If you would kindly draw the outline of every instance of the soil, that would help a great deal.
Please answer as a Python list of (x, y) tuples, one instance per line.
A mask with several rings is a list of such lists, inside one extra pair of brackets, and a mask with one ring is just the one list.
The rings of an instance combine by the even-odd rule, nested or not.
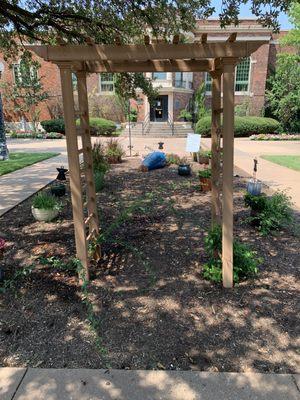
[(0, 263), (8, 280), (18, 271), (18, 280), (0, 296), (0, 365), (15, 366), (87, 368), (166, 369), (222, 371), (247, 371), (289, 373), (299, 372), (299, 325), (297, 319), (299, 312), (299, 239), (286, 229), (275, 236), (261, 237), (256, 230), (244, 221), (250, 211), (244, 208), (243, 197), (246, 184), (243, 178), (235, 177), (234, 224), (235, 236), (252, 246), (263, 259), (258, 277), (242, 282), (230, 291), (203, 279), (202, 268), (207, 259), (204, 247), (205, 232), (210, 227), (210, 193), (200, 193), (198, 178), (194, 172), (191, 177), (179, 177), (175, 166), (145, 173), (138, 170), (139, 160), (132, 159), (113, 167), (106, 178), (106, 185), (97, 198), (102, 229), (102, 261), (92, 266), (92, 279), (89, 286), (90, 296), (97, 321), (98, 341), (89, 324), (86, 305), (82, 301), (81, 289), (75, 272), (63, 269), (75, 251), (71, 207), (69, 195), (65, 196), (63, 208), (57, 221), (49, 223), (35, 222), (30, 212), (31, 198), (0, 218), (1, 236), (5, 236), (7, 247), (4, 258)]

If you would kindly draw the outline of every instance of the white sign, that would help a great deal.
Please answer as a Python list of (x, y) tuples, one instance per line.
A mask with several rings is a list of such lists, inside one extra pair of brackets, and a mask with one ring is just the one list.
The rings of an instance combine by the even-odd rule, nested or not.
[(201, 139), (201, 135), (196, 134), (192, 133), (189, 133), (187, 136), (186, 149), (186, 151), (191, 153), (195, 153), (199, 152), (200, 148)]

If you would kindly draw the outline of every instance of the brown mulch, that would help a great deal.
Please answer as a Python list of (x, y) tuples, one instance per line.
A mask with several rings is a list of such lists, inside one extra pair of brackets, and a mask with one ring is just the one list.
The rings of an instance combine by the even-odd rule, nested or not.
[(86, 308), (81, 299), (81, 293), (75, 272), (63, 270), (53, 263), (45, 264), (42, 259), (53, 257), (66, 263), (75, 253), (70, 199), (67, 195), (58, 221), (50, 223), (39, 223), (34, 221), (30, 210), (31, 198), (0, 218), (0, 230), (9, 244), (4, 259), (0, 263), (8, 279), (24, 267), (32, 266), (32, 272), (18, 278), (15, 286), (0, 294), (0, 366), (20, 366), (97, 368), (106, 367), (132, 369), (168, 369), (224, 371), (299, 372), (299, 327), (297, 323), (299, 290), (299, 239), (286, 229), (275, 236), (262, 237), (244, 221), (248, 213), (243, 204), (244, 179), (235, 177), (235, 236), (252, 246), (264, 260), (257, 278), (242, 282), (232, 290), (225, 290), (220, 286), (204, 280), (200, 271), (207, 258), (204, 249), (205, 232), (210, 226), (210, 195), (199, 192), (196, 174), (189, 178), (178, 176), (175, 167), (144, 173), (137, 170), (138, 160), (131, 160), (113, 168), (107, 177), (105, 189), (97, 196), (103, 234), (103, 257), (99, 265), (93, 265), (90, 291), (97, 320), (102, 352), (96, 349), (94, 334), (89, 327)]

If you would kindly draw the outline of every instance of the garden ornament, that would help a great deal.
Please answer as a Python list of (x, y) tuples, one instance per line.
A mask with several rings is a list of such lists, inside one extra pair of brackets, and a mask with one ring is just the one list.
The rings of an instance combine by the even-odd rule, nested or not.
[(249, 194), (257, 196), (261, 194), (262, 184), (262, 183), (258, 181), (256, 176), (257, 174), (257, 168), (258, 162), (257, 158), (254, 158), (253, 178), (250, 179), (247, 185), (247, 191)]
[(158, 142), (158, 147), (159, 145), (158, 149), (161, 150), (163, 149), (164, 142)]
[(64, 181), (66, 180), (66, 176), (65, 175), (67, 171), (68, 173), (68, 169), (66, 169), (62, 166), (59, 168), (57, 168), (58, 174), (56, 179), (60, 181)]

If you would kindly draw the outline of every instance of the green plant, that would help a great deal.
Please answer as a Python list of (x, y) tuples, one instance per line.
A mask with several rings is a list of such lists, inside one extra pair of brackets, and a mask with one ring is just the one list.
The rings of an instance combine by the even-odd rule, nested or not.
[(207, 113), (205, 102), (205, 83), (203, 82), (198, 88), (195, 93), (194, 96), (194, 107), (196, 115), (196, 119), (197, 121), (204, 117)]
[[(264, 134), (273, 133), (278, 131), (280, 127), (280, 123), (272, 118), (259, 117), (255, 117), (251, 116), (243, 117), (236, 116), (234, 123), (234, 133), (236, 137), (249, 136), (253, 134)], [(200, 134), (205, 137), (210, 137), (211, 133), (211, 117), (207, 116), (208, 117), (201, 118), (196, 125), (196, 133)]]
[(126, 118), (128, 120), (131, 122), (137, 122), (137, 115), (138, 113), (136, 109), (130, 109), (130, 114), (127, 113)]
[(250, 111), (250, 98), (245, 98), (243, 102), (242, 103), (235, 106), (234, 111), (236, 116), (242, 116), (240, 117), (247, 116), (248, 116)]
[(110, 139), (106, 144), (105, 151), (105, 155), (108, 161), (109, 162), (113, 163), (117, 162), (121, 162), (122, 158), (125, 154), (124, 150), (123, 149), (118, 140), (114, 139)]
[(283, 192), (278, 191), (274, 195), (270, 196), (262, 195), (258, 196), (254, 196), (247, 193), (244, 198), (245, 204), (246, 206), (251, 208), (253, 212), (247, 219), (247, 221), (258, 227), (258, 228), (262, 235), (267, 235), (291, 224), (293, 220), (292, 208), (291, 207), (292, 204), (290, 198)]
[(60, 209), (61, 205), (55, 197), (45, 192), (39, 192), (33, 199), (32, 205), (34, 208), (48, 210)]
[(192, 121), (192, 114), (188, 111), (185, 109), (183, 109), (180, 111), (179, 118), (181, 118), (187, 121)]
[(47, 120), (41, 121), (41, 124), (45, 131), (49, 133), (55, 132), (64, 134), (65, 132), (65, 126), (64, 119), (60, 118), (58, 119)]
[(178, 160), (179, 164), (177, 165), (190, 165), (190, 163), (187, 158), (188, 157), (183, 157), (179, 158), (179, 162)]
[(211, 178), (211, 169), (209, 168), (206, 169), (197, 171), (199, 172), (198, 173), (199, 178), (209, 178), (207, 179)]
[[(116, 135), (116, 131), (117, 127), (115, 122), (102, 118), (94, 117), (90, 117), (89, 120), (91, 134), (97, 136), (109, 136)], [(80, 127), (80, 119), (76, 119), (76, 125)]]
[(167, 154), (166, 155), (167, 164), (174, 164), (179, 165), (180, 161), (180, 157), (177, 154), (171, 153)]
[[(210, 260), (203, 266), (203, 277), (214, 282), (222, 282), (222, 229), (219, 225), (215, 225), (208, 233), (205, 239), (205, 248)], [(254, 276), (257, 274), (259, 265), (262, 261), (257, 255), (255, 251), (251, 250), (249, 246), (234, 239), (233, 244), (233, 279), (235, 283), (250, 276)]]
[[(45, 135), (45, 139), (61, 139), (65, 136), (61, 133), (57, 132), (50, 132)], [(38, 138), (38, 135), (37, 136)], [(43, 135), (42, 136), (43, 138)]]
[(105, 148), (103, 144), (99, 141), (97, 141), (93, 144), (92, 151), (93, 165), (95, 173), (97, 171), (102, 172), (105, 174), (109, 169), (109, 165), (106, 159), (105, 152)]
[(105, 172), (97, 170), (95, 171), (94, 172), (94, 180), (96, 193), (100, 192), (103, 189), (104, 185), (104, 180)]
[(282, 125), (283, 129), (289, 132), (300, 133), (300, 82), (299, 78), (300, 74), (300, 54), (288, 54), (282, 53), (277, 56), (275, 73), (270, 77), (268, 82), (269, 90), (266, 91), (266, 96), (268, 103), (268, 105), (273, 114), (278, 118)]

